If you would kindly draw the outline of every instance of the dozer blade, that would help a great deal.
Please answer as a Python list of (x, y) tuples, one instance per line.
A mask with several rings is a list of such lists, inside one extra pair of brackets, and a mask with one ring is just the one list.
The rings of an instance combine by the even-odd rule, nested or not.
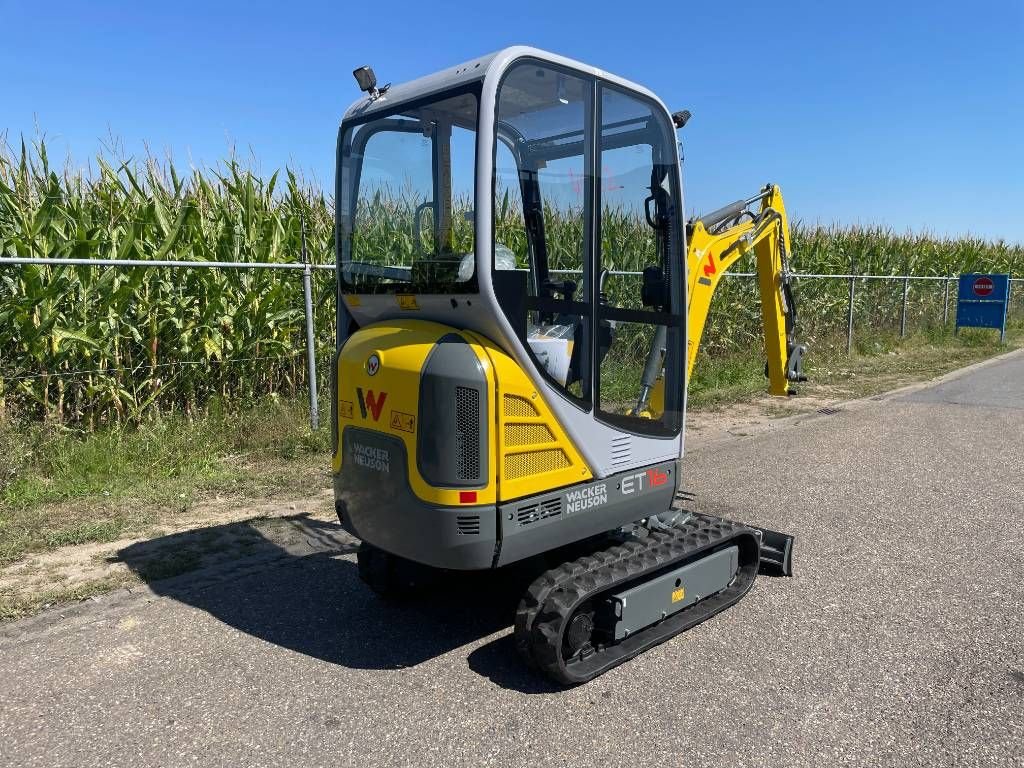
[(794, 539), (791, 535), (767, 529), (750, 526), (756, 531), (760, 532), (760, 554), (759, 573), (772, 576), (792, 576), (792, 550)]

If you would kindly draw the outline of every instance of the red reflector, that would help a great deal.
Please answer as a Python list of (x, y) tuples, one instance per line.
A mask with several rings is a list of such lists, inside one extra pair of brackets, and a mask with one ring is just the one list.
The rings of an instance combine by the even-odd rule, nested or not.
[(460, 503), (475, 503), (477, 500), (477, 491), (461, 491), (459, 495), (459, 499)]

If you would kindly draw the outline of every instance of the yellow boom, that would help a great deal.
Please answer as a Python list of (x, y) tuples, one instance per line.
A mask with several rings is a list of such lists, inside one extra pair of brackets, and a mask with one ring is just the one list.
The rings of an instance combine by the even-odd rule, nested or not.
[[(804, 347), (795, 343), (793, 336), (795, 308), (789, 286), (788, 255), (790, 251), (789, 227), (781, 191), (774, 185), (768, 185), (751, 200), (739, 201), (693, 221), (688, 234), (688, 325), (687, 380), (691, 375), (714, 292), (724, 273), (741, 257), (752, 250), (755, 254), (761, 301), (769, 390), (772, 395), (788, 395), (790, 382), (802, 380), (801, 363)], [(750, 209), (759, 200), (760, 210)]]

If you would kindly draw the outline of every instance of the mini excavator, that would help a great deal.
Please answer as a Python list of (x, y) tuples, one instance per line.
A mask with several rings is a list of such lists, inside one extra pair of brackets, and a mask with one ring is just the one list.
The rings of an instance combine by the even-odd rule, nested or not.
[(410, 595), (434, 573), (470, 573), (536, 561), (538, 574), (521, 599), (513, 622), (516, 646), (529, 664), (565, 686), (583, 683), (731, 606), (749, 591), (758, 572), (791, 575), (792, 536), (690, 511), (679, 505), (687, 386), (716, 286), (733, 263), (748, 254), (757, 267), (769, 391), (783, 397), (801, 379), (805, 347), (794, 340), (796, 315), (788, 265), (790, 237), (782, 194), (776, 185), (713, 212), (684, 222), (680, 146), (675, 135), (691, 115), (670, 112), (651, 91), (597, 68), (533, 48), (512, 47), (408, 83), (380, 86), (369, 66), (353, 72), (364, 95), (347, 110), (340, 127), (337, 154), (337, 349), (332, 372), (333, 480), (337, 514), (343, 527), (359, 539), (358, 573), (372, 589), (386, 596)]

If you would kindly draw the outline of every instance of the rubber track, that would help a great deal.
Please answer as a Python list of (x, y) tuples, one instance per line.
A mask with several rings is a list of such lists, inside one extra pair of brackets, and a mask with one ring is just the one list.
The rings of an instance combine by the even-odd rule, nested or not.
[[(752, 586), (758, 567), (758, 539), (754, 531), (740, 523), (694, 513), (687, 521), (667, 531), (653, 531), (646, 537), (611, 545), (547, 571), (531, 584), (518, 607), (514, 631), (517, 648), (529, 663), (557, 681), (569, 685), (585, 682), (706, 619), (738, 601)], [(616, 586), (697, 556), (727, 542), (741, 545), (740, 569), (734, 582), (722, 592), (698, 602), (660, 622), (592, 655), (588, 659), (567, 665), (561, 655), (562, 635), (566, 623), (580, 603)]]

